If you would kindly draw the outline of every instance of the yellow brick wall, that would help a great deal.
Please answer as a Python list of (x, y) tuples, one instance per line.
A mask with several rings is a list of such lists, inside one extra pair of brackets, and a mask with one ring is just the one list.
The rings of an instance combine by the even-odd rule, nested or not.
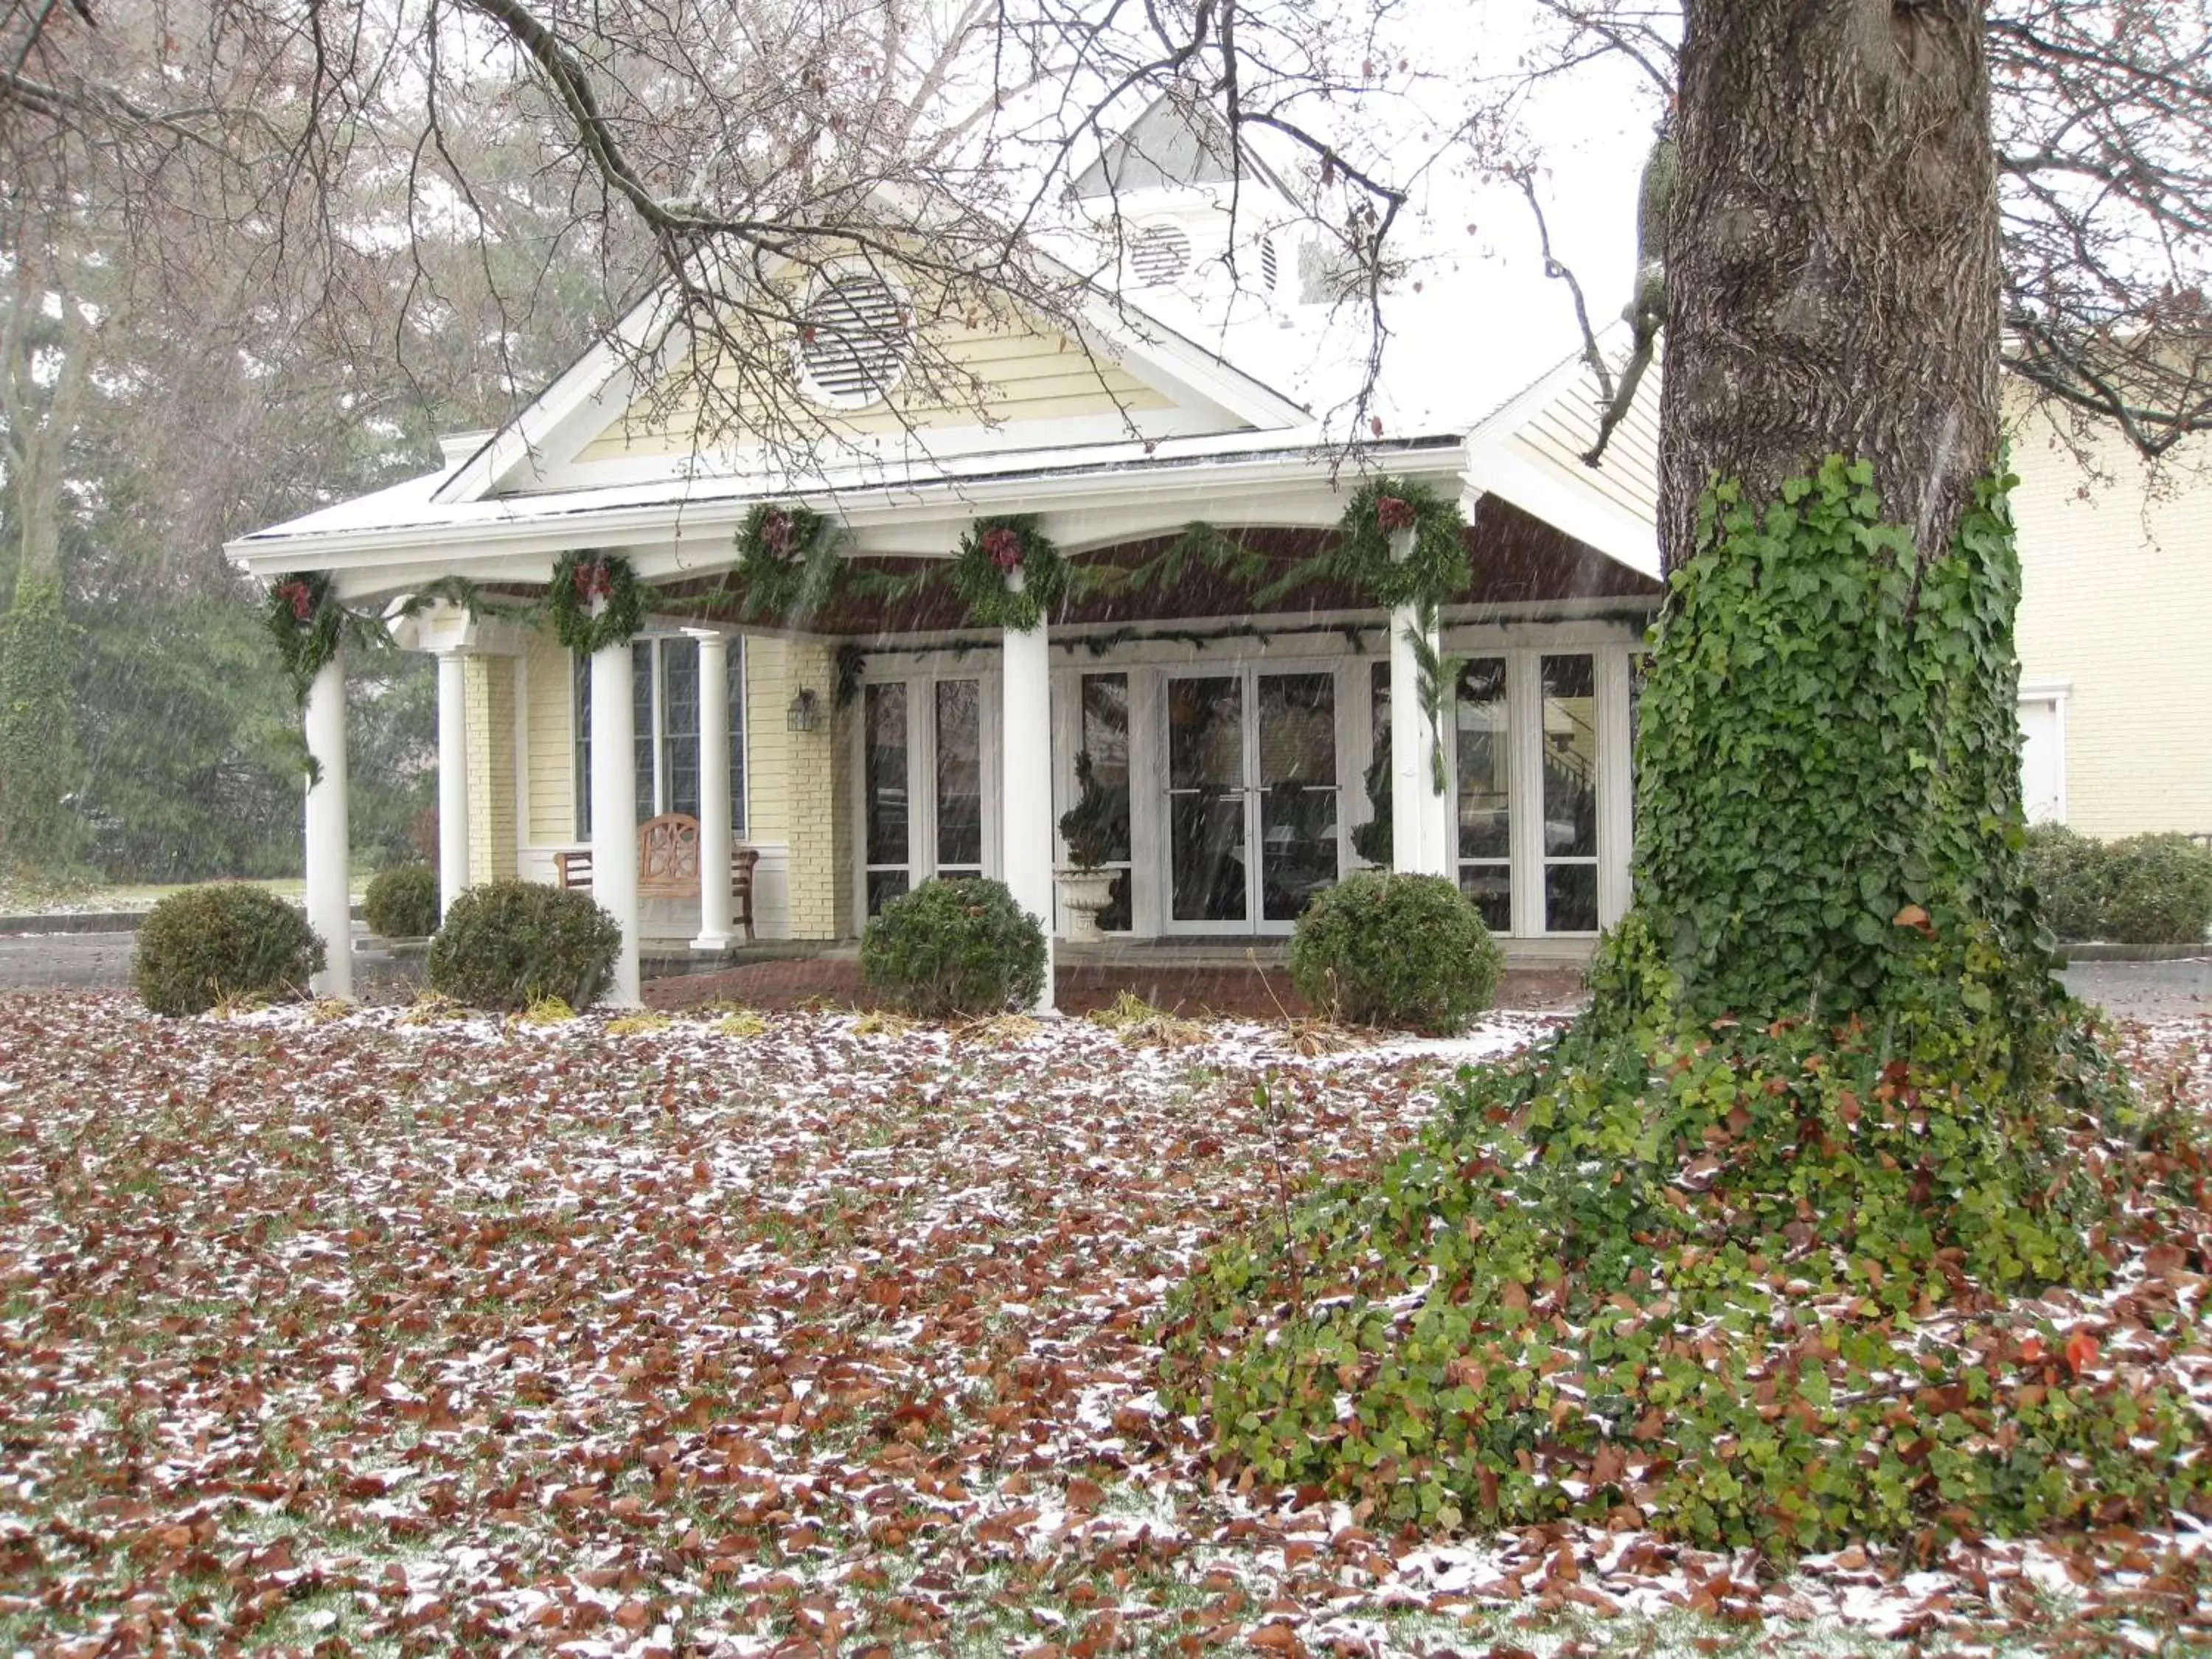
[[(826, 708), (834, 700), (835, 653), (829, 645), (782, 641), (782, 683), (776, 694), (764, 694), (757, 732), (773, 726), (781, 739), (782, 816), (788, 851), (788, 911), (790, 936), (798, 939), (842, 939), (852, 932), (852, 880), (850, 815), (843, 775), (851, 769), (839, 764), (849, 739), (849, 725), (842, 716), (825, 719), (815, 732), (792, 732), (779, 717), (799, 689), (811, 689)], [(764, 763), (760, 773), (765, 782), (769, 769)]]
[(2023, 482), (2014, 497), (2024, 578), (2017, 635), (2023, 683), (2065, 682), (2067, 821), (2081, 832), (2106, 838), (2152, 830), (2212, 831), (2212, 445), (2199, 443), (2179, 463), (2169, 461), (2163, 489), (2154, 489), (2142, 465), (2117, 441), (2101, 443), (2095, 458), (2107, 481), (2088, 480), (2046, 417), (2031, 414), (2015, 422), (2012, 464)]
[(472, 654), (465, 659), (465, 695), (469, 806), (469, 868), (471, 884), (513, 877), (517, 873), (515, 809), (515, 664), (512, 659)]
[(530, 638), (526, 661), (527, 691), (528, 843), (533, 846), (573, 845), (576, 838), (573, 668), (569, 654), (549, 634), (535, 633)]

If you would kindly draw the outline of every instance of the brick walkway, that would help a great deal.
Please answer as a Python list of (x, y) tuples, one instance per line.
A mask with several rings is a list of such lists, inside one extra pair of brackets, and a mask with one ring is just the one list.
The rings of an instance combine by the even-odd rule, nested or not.
[[(1167, 1012), (1254, 1019), (1309, 1015), (1312, 1008), (1291, 988), (1286, 971), (1278, 969), (1143, 965), (1062, 967), (1055, 976), (1055, 1005), (1065, 1012), (1081, 1013), (1109, 1005), (1126, 988)], [(754, 963), (714, 974), (653, 981), (643, 988), (643, 1000), (655, 1008), (677, 1009), (720, 1000), (763, 1010), (804, 1006), (872, 1007), (875, 1002), (861, 982), (859, 964), (853, 959), (816, 958)], [(1509, 971), (1498, 991), (1498, 1006), (1523, 1010), (1575, 1007), (1584, 995), (1582, 975), (1575, 970)]]

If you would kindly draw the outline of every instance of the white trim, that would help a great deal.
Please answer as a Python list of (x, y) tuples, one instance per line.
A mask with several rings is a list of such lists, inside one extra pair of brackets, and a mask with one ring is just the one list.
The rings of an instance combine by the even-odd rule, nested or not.
[(1628, 568), (1655, 579), (1660, 575), (1660, 557), (1656, 526), (1612, 502), (1598, 492), (1553, 474), (1507, 448), (1508, 441), (1469, 441), (1465, 471), (1468, 481), (1486, 493), (1496, 495)]

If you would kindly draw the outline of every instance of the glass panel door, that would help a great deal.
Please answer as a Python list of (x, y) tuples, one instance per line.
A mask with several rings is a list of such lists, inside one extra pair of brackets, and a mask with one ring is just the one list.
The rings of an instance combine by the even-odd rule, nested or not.
[(1117, 673), (1084, 674), (1080, 680), (1080, 750), (1090, 757), (1094, 780), (1115, 804), (1119, 837), (1104, 868), (1114, 872), (1109, 905), (1097, 915), (1097, 926), (1104, 932), (1127, 932), (1132, 925), (1132, 889), (1130, 827), (1131, 782), (1127, 674)]
[(1475, 658), (1462, 665), (1455, 688), (1456, 832), (1459, 884), (1494, 933), (1511, 932), (1510, 822), (1508, 784), (1510, 745), (1506, 660), (1502, 658)]
[(1255, 677), (1260, 860), (1259, 915), (1264, 922), (1294, 922), (1316, 893), (1334, 884), (1338, 877), (1338, 799), (1334, 672), (1267, 673)]
[(983, 863), (983, 806), (980, 680), (939, 680), (935, 686), (935, 874), (945, 877), (981, 876)]
[(1541, 750), (1545, 930), (1549, 933), (1595, 932), (1598, 927), (1597, 879), (1596, 701), (1594, 658), (1585, 653), (1541, 658)]
[(908, 686), (902, 681), (866, 685), (864, 690), (863, 776), (866, 908), (872, 916), (886, 901), (907, 891), (910, 884), (909, 821), (908, 775)]
[(1168, 682), (1170, 920), (1182, 923), (1242, 923), (1250, 917), (1248, 867), (1243, 674), (1173, 678)]

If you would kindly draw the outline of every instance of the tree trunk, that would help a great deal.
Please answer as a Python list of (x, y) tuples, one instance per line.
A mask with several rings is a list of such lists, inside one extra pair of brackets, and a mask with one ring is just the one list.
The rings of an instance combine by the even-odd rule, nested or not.
[(1999, 314), (1998, 222), (1981, 6), (1961, 0), (1687, 0), (1678, 113), (1680, 167), (1667, 244), (1668, 325), (1662, 445), (1662, 544), (1670, 570), (1692, 556), (1698, 498), (1714, 477), (1741, 479), (1747, 502), (1770, 501), (1784, 480), (1808, 475), (1832, 452), (1871, 462), (1886, 520), (1911, 530), (1923, 562), (1942, 552), (1996, 447)]

